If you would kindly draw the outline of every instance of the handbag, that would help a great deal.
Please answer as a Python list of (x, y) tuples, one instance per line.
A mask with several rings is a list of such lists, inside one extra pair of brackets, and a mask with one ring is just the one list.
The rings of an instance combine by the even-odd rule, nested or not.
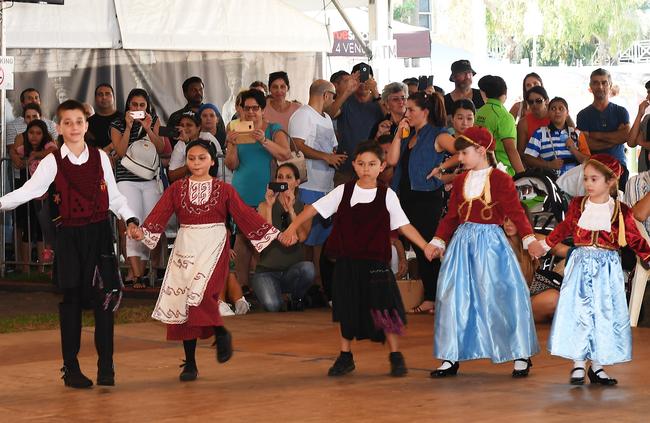
[(145, 136), (131, 143), (128, 147), (125, 155), (121, 161), (121, 165), (136, 176), (146, 180), (153, 180), (159, 175), (160, 159), (155, 146), (146, 134)]
[(283, 161), (277, 161), (278, 166), (289, 163), (294, 165), (298, 169), (300, 176), (300, 184), (307, 182), (308, 178), (307, 172), (306, 159), (303, 152), (298, 149), (295, 143), (291, 137), (287, 134), (290, 142), (291, 158), (287, 160)]

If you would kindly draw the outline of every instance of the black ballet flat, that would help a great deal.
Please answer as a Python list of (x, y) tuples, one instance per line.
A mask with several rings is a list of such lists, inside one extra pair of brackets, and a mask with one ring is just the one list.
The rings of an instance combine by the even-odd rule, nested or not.
[(581, 377), (570, 377), (570, 384), (573, 385), (583, 385), (585, 381), (585, 375), (584, 377), (585, 369), (582, 367), (576, 367), (571, 370), (570, 375), (572, 375), (575, 371), (582, 370), (583, 372), (583, 376)]
[(446, 369), (437, 369), (430, 372), (430, 377), (434, 378), (438, 378), (450, 376), (456, 376), (459, 369), (459, 361), (453, 362), (449, 360), (443, 360), (443, 364), (446, 362), (452, 364), (452, 366)]
[(528, 366), (524, 369), (520, 370), (513, 370), (512, 373), (512, 377), (515, 378), (520, 378), (527, 377), (530, 371), (530, 369), (533, 365), (531, 360), (532, 359), (529, 358), (525, 359), (517, 359), (514, 361), (519, 361), (526, 362)]
[(618, 383), (616, 379), (612, 378), (602, 378), (597, 375), (604, 370), (600, 369), (594, 372), (590, 365), (588, 372), (588, 376), (591, 384), (598, 384), (608, 386), (612, 386)]

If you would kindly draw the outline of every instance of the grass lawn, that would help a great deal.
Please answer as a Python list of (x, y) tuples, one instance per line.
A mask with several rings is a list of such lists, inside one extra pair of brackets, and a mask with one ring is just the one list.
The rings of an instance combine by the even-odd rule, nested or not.
[[(38, 313), (34, 314), (29, 314), (13, 317), (0, 318), (0, 333), (20, 332), (26, 331), (56, 329), (59, 325), (58, 313)], [(151, 306), (121, 307), (115, 314), (115, 323), (118, 324), (144, 322), (151, 320)], [(82, 321), (83, 326), (94, 326), (94, 318), (92, 310), (83, 312)]]

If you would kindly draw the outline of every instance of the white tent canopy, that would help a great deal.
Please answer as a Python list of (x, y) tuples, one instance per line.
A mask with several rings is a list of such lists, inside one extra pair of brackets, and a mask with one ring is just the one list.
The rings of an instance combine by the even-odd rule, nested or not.
[(7, 25), (7, 48), (120, 48), (136, 50), (262, 52), (316, 52), (328, 50), (329, 45), (327, 32), (324, 25), (279, 0), (159, 0), (154, 3), (149, 0), (66, 0), (64, 6), (26, 4), (16, 3), (13, 7), (6, 9)]

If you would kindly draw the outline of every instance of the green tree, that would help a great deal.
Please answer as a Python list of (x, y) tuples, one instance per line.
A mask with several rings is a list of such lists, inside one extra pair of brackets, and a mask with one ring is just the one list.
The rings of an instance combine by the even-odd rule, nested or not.
[(415, 15), (417, 8), (416, 0), (405, 0), (401, 5), (394, 7), (393, 14), (393, 19), (400, 22), (408, 24), (412, 24), (412, 19)]
[[(608, 64), (615, 63), (619, 54), (628, 48), (639, 36), (641, 31), (639, 10), (647, 5), (645, 0), (603, 0), (599, 1), (587, 0), (539, 0), (539, 8), (543, 16), (543, 32), (538, 41), (538, 63), (544, 65), (551, 65), (560, 63), (575, 64), (579, 62), (586, 64)], [(493, 49), (506, 45), (504, 57), (515, 62), (530, 56), (531, 46), (531, 38), (525, 35), (523, 18), (527, 5), (526, 0), (508, 0), (501, 2), (494, 0), (486, 0), (487, 14), (488, 45)]]

